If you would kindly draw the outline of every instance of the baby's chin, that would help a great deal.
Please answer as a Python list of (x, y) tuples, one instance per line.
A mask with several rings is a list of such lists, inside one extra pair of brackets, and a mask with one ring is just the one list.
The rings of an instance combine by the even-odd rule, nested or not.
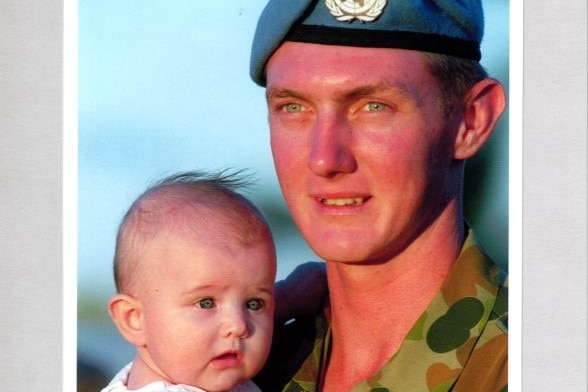
[(227, 392), (248, 380), (249, 378), (242, 374), (232, 374), (230, 375), (226, 374), (220, 375), (213, 380), (207, 382), (197, 383), (191, 384), (208, 392)]

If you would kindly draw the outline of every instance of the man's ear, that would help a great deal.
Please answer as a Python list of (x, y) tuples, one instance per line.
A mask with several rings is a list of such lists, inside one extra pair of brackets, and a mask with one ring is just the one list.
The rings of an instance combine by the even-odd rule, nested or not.
[(477, 83), (468, 91), (465, 101), (465, 114), (460, 126), (455, 143), (454, 158), (460, 160), (469, 158), (476, 154), (486, 142), (490, 136), (500, 116), (503, 112), (505, 107), (505, 96), (504, 91), (500, 83), (496, 80), (492, 78), (487, 78)]
[(136, 347), (140, 347), (145, 345), (142, 321), (142, 307), (141, 303), (137, 298), (124, 294), (117, 294), (110, 299), (108, 306), (110, 316), (114, 322), (122, 336), (130, 343)]

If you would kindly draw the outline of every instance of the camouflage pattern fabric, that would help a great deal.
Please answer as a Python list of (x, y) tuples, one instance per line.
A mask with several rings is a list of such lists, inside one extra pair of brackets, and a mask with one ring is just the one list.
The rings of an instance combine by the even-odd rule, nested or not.
[[(482, 391), (486, 392), (507, 391), (507, 357), (508, 353), (507, 324), (507, 289), (498, 267), (480, 251), (470, 231), (459, 257), (439, 292), (406, 337), (398, 352), (375, 374), (355, 387), (351, 392), (395, 392), (418, 391), (443, 392), (447, 391), (462, 392)], [(317, 332), (313, 351), (283, 390), (285, 392), (315, 392), (318, 376), (321, 372), (321, 363), (326, 364), (330, 333), (328, 323), (323, 316), (316, 320)]]

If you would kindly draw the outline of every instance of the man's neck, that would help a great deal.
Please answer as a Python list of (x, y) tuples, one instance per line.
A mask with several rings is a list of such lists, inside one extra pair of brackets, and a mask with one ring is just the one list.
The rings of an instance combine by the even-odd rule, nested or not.
[(405, 337), (439, 290), (458, 255), (464, 239), (462, 227), (458, 226), (453, 230), (446, 230), (440, 234), (427, 235), (426, 245), (417, 240), (401, 254), (385, 263), (365, 265), (358, 263), (351, 264), (335, 262), (327, 262), (327, 272), (330, 296), (330, 316), (333, 344), (323, 390), (333, 392), (350, 390), (353, 386), (377, 372), (398, 350)]

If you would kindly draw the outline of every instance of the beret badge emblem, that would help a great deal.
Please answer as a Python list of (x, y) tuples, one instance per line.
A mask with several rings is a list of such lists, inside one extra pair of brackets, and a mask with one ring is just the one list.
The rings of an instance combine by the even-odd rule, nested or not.
[(382, 12), (387, 0), (325, 0), (325, 5), (336, 19), (340, 21), (350, 22), (354, 19), (357, 19), (363, 22), (370, 22), (375, 20)]

